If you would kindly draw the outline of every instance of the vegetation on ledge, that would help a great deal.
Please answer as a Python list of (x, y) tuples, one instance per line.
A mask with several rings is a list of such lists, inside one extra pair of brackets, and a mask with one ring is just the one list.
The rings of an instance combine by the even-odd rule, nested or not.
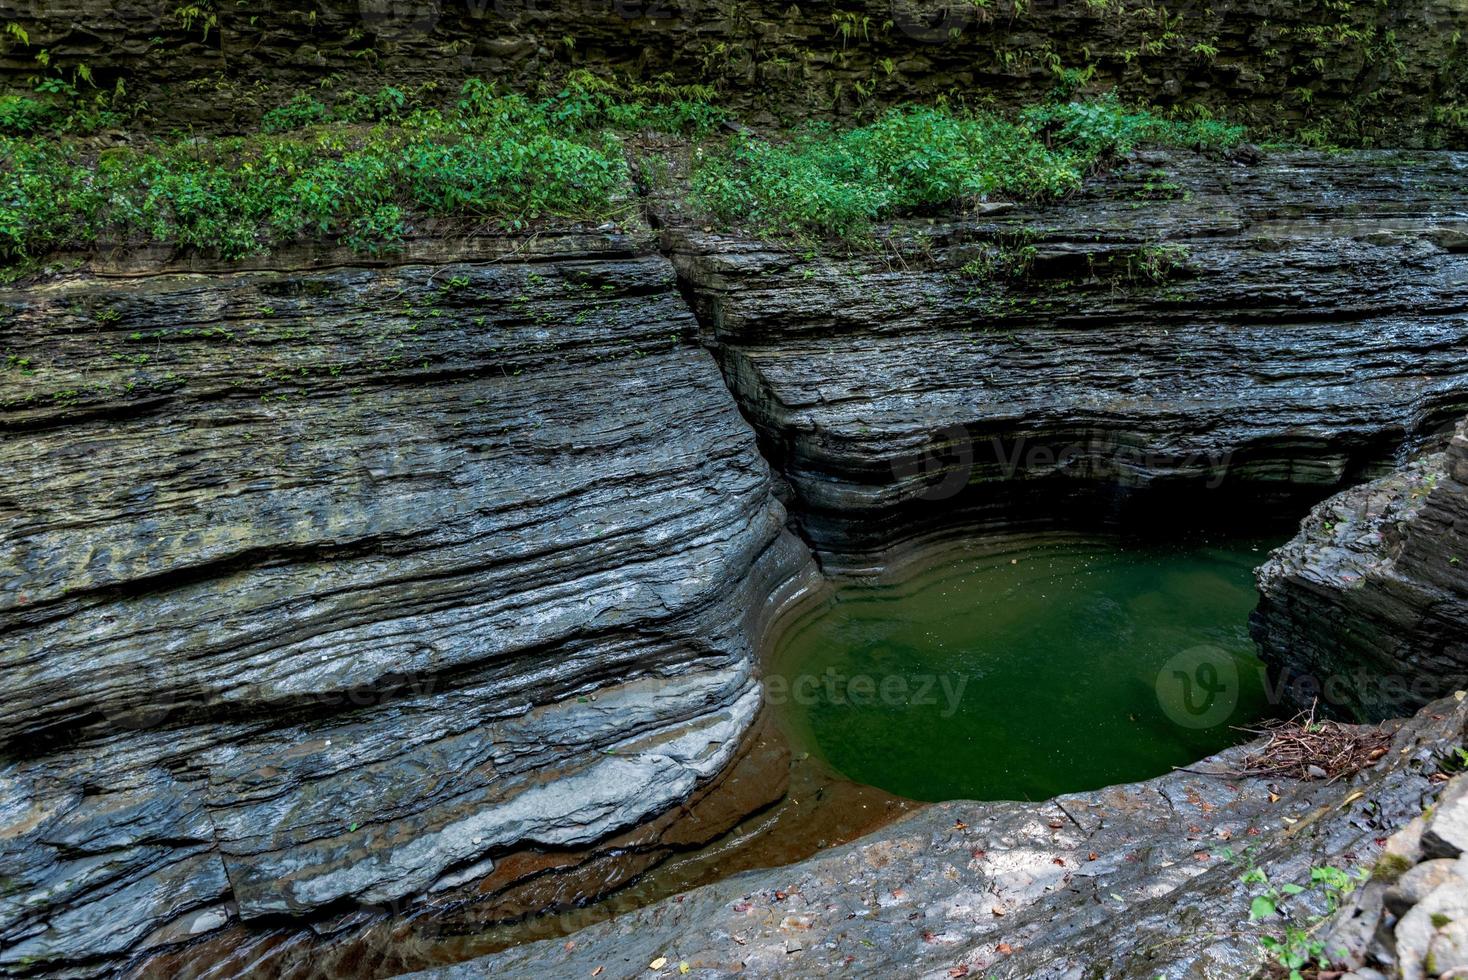
[(1242, 140), (1242, 129), (1211, 120), (1171, 121), (1121, 105), (1115, 98), (1032, 107), (1017, 118), (944, 107), (903, 107), (858, 128), (806, 127), (787, 137), (713, 136), (724, 115), (696, 93), (661, 89), (621, 94), (589, 78), (538, 102), (470, 79), (449, 107), (420, 106), (394, 88), (326, 103), (304, 92), (264, 116), (261, 133), (217, 138), (138, 139), (120, 147), (54, 131), (0, 137), (0, 263), (21, 264), (58, 250), (170, 245), (235, 259), (303, 240), (335, 240), (367, 255), (395, 250), (416, 223), (436, 218), (475, 219), (498, 229), (526, 232), (547, 219), (606, 220), (632, 207), (625, 140), (635, 133), (671, 133), (697, 143), (691, 186), (694, 206), (721, 221), (744, 224), (769, 235), (863, 239), (873, 221), (904, 214), (952, 211), (985, 197), (1057, 198), (1077, 189), (1086, 175), (1142, 143), (1221, 149)]
[(1078, 189), (1086, 175), (1142, 144), (1224, 150), (1243, 141), (1244, 129), (1214, 120), (1175, 121), (1124, 107), (1112, 96), (1088, 102), (1055, 103), (1033, 107), (1012, 120), (987, 113), (913, 107), (892, 109), (868, 125), (842, 131), (811, 126), (783, 144), (753, 137), (737, 138), (702, 162), (693, 175), (697, 201), (722, 220), (746, 223), (768, 234), (790, 233), (845, 237), (863, 235), (873, 221), (908, 213), (947, 209), (992, 195), (1031, 199), (1058, 198)]

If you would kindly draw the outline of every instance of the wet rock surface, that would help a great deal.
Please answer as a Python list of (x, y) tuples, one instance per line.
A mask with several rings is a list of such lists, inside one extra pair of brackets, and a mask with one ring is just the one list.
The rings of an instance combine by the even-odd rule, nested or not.
[(0, 967), (9, 970), (84, 970), (240, 921), (325, 915), (420, 897), (491, 873), (499, 856), (530, 847), (582, 849), (681, 804), (729, 766), (760, 707), (753, 647), (768, 600), (809, 566), (769, 491), (769, 474), (677, 292), (670, 264), (624, 234), (564, 238), (473, 262), (212, 275), (73, 276), (5, 296), (0, 335), (8, 355), (0, 468), (3, 743), (0, 848), (6, 866), (0, 922)]
[(1446, 451), (1420, 457), (1389, 475), (1326, 500), (1312, 511), (1295, 539), (1275, 552), (1257, 574), (1261, 599), (1252, 627), (1281, 692), (1303, 707), (1318, 700), (1324, 710), (1370, 719), (1402, 714), (1447, 691), (1468, 686), (1468, 472), (1468, 428), (1461, 424)]
[[(1222, 778), (1200, 773), (1230, 771), (1250, 748), (1243, 745), (1169, 777), (1036, 803), (950, 803), (935, 805), (874, 835), (788, 868), (743, 875), (587, 929), (564, 941), (539, 943), (421, 976), (444, 978), (535, 976), (651, 976), (698, 976), (811, 976), (837, 972), (865, 976), (1232, 978), (1249, 975), (1266, 960), (1259, 939), (1279, 932), (1280, 920), (1249, 920), (1260, 886), (1239, 880), (1253, 867), (1277, 884), (1310, 882), (1312, 867), (1372, 868), (1391, 840), (1436, 798), (1442, 754), (1463, 741), (1468, 705), (1448, 697), (1405, 722), (1388, 723), (1396, 732), (1389, 751), (1376, 766), (1337, 782)], [(1323, 897), (1306, 890), (1292, 909), (1300, 920), (1325, 913)]]
[(1292, 510), (1393, 464), (1398, 449), (1439, 438), (1468, 406), (1468, 258), (1453, 242), (1468, 220), (1468, 156), (1366, 153), (1341, 156), (1276, 154), (1253, 165), (1182, 155), (1144, 154), (1062, 207), (998, 207), (966, 224), (907, 222), (891, 227), (887, 255), (844, 258), (774, 249), (748, 238), (708, 233), (666, 214), (664, 236), (743, 409), (791, 490), (792, 512), (828, 565), (867, 568), (884, 565), (906, 541), (961, 520), (989, 526), (1032, 518), (1162, 524), (1171, 510), (1189, 527), (1210, 519), (1253, 519), (1286, 501)]

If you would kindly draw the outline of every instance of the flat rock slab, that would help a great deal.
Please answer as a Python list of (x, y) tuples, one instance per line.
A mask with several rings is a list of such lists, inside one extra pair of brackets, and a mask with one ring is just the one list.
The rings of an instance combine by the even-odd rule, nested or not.
[[(1278, 922), (1249, 920), (1250, 903), (1261, 887), (1239, 881), (1247, 867), (1260, 868), (1275, 885), (1309, 882), (1312, 866), (1371, 868), (1388, 836), (1422, 812), (1441, 784), (1431, 781), (1445, 747), (1461, 743), (1468, 720), (1468, 703), (1450, 697), (1397, 727), (1389, 753), (1374, 767), (1341, 782), (1237, 780), (1180, 772), (1150, 781), (1032, 803), (949, 803), (936, 805), (854, 843), (790, 867), (741, 875), (575, 933), (418, 976), (440, 978), (569, 976), (632, 977), (721, 976), (864, 976), (1066, 978), (1087, 976), (1237, 979), (1261, 965), (1259, 937), (1277, 932)], [(1198, 770), (1227, 771), (1247, 749), (1241, 746), (1197, 765)], [(1323, 913), (1321, 896), (1306, 892), (1291, 909), (1297, 917)]]

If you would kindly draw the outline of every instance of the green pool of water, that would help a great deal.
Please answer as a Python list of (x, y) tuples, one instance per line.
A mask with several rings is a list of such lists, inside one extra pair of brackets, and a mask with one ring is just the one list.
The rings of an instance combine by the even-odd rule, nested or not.
[(1265, 685), (1246, 622), (1256, 600), (1251, 571), (1278, 541), (1235, 540), (1159, 546), (1057, 536), (949, 547), (903, 567), (881, 582), (840, 586), (826, 602), (805, 611), (776, 637), (766, 671), (766, 689), (797, 751), (811, 752), (844, 777), (914, 799), (1035, 799), (1152, 777), (1194, 762), (1244, 737), (1231, 727), (1255, 721), (1266, 713)]

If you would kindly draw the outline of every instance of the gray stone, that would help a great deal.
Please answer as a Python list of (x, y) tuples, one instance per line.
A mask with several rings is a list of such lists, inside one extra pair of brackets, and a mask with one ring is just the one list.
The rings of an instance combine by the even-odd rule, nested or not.
[(0, 845), (8, 896), (0, 905), (0, 968), (60, 972), (169, 944), (241, 919), (338, 915), (344, 906), (390, 907), (440, 885), (467, 887), (502, 854), (531, 847), (585, 849), (676, 807), (727, 770), (760, 708), (754, 646), (773, 597), (814, 570), (770, 492), (770, 474), (709, 353), (688, 341), (696, 329), (668, 265), (642, 237), (553, 235), (507, 260), (488, 243), (472, 262), (431, 254), (398, 267), (101, 277), (82, 272), (1, 296), (0, 345), (37, 367), (7, 374), (1, 425), (0, 482), (0, 515), (0, 627), (4, 632)]
[(1438, 887), (1455, 879), (1463, 886), (1468, 887), (1468, 882), (1458, 876), (1457, 862), (1445, 859), (1423, 861), (1406, 872), (1384, 895), (1384, 907), (1392, 914), (1400, 917)]
[(1429, 952), (1441, 930), (1453, 922), (1468, 923), (1468, 884), (1453, 876), (1450, 880), (1429, 893), (1402, 917), (1394, 929), (1399, 972), (1403, 980), (1420, 980), (1436, 972), (1429, 969)]
[(1423, 852), (1430, 857), (1456, 858), (1468, 851), (1468, 782), (1459, 780), (1452, 783), (1441, 796), (1427, 821), (1422, 840)]

